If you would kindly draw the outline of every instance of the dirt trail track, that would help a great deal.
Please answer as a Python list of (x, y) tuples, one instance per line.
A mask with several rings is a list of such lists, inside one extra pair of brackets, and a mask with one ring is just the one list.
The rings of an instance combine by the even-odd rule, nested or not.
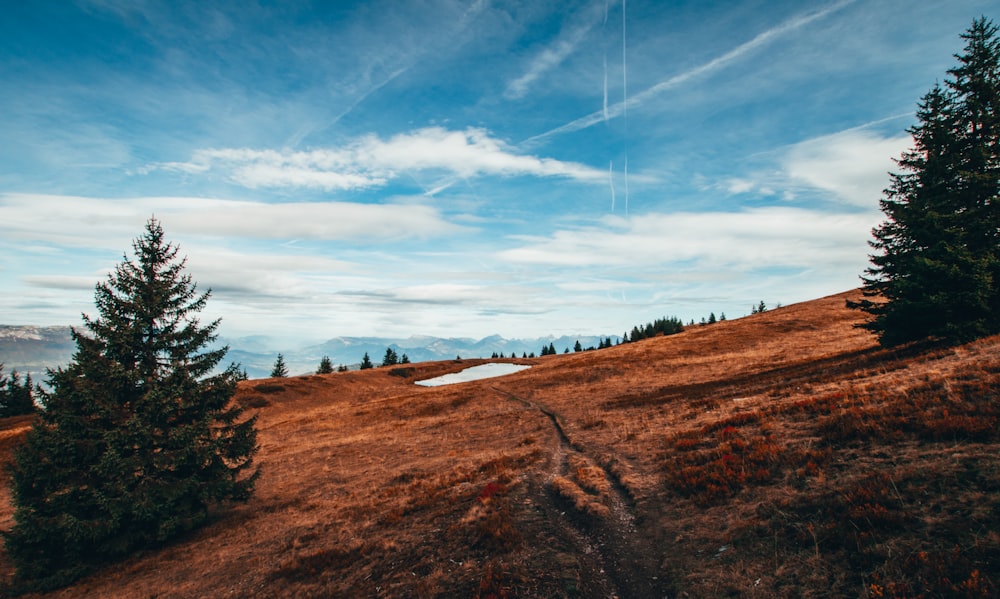
[[(646, 599), (672, 596), (667, 581), (660, 571), (655, 544), (637, 524), (636, 507), (615, 474), (568, 436), (558, 415), (541, 403), (520, 397), (496, 387), (491, 388), (497, 392), (533, 411), (541, 412), (551, 423), (553, 435), (550, 444), (549, 471), (544, 481), (534, 481), (532, 493), (543, 514), (549, 519), (548, 525), (562, 528), (563, 536), (572, 539), (589, 563), (579, 564), (587, 571), (581, 572), (581, 593), (587, 597), (616, 597), (622, 599)], [(607, 507), (607, 514), (595, 515), (581, 510), (552, 487), (555, 480), (573, 476), (570, 461), (573, 457), (600, 468), (610, 485), (602, 503)]]

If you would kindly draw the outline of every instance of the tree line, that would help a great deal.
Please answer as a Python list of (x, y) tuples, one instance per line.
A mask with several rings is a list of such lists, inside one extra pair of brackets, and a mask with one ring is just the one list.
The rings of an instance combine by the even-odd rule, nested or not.
[(26, 375), (23, 382), (17, 370), (13, 371), (9, 377), (3, 374), (4, 365), (0, 362), (0, 418), (34, 413), (36, 409), (35, 400), (36, 393), (30, 373)]

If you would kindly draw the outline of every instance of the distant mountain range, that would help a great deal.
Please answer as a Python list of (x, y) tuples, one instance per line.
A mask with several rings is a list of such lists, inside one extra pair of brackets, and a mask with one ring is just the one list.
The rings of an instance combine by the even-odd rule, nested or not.
[[(495, 353), (510, 357), (512, 353), (519, 357), (528, 354), (540, 355), (542, 348), (552, 344), (559, 353), (572, 349), (578, 340), (583, 347), (597, 347), (604, 337), (589, 335), (555, 337), (551, 336), (532, 339), (505, 339), (497, 334), (482, 339), (417, 336), (405, 338), (357, 337), (337, 337), (318, 344), (287, 348), (281, 347), (280, 342), (264, 336), (219, 339), (218, 344), (231, 347), (224, 363), (236, 362), (241, 364), (251, 378), (263, 378), (269, 376), (279, 351), (292, 375), (314, 373), (324, 355), (329, 357), (335, 368), (339, 365), (357, 368), (366, 352), (375, 366), (380, 364), (388, 348), (392, 348), (400, 358), (404, 354), (413, 362), (461, 358), (489, 358)], [(0, 325), (0, 363), (4, 363), (4, 372), (30, 372), (35, 380), (43, 380), (45, 368), (54, 368), (69, 363), (75, 350), (68, 325), (51, 327)], [(618, 336), (609, 336), (617, 344)]]

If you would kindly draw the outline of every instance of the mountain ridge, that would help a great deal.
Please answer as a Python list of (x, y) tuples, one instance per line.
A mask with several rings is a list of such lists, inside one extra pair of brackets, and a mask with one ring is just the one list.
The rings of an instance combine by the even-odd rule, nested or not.
[[(318, 343), (306, 343), (290, 346), (275, 338), (259, 335), (239, 337), (220, 337), (214, 346), (230, 346), (225, 363), (239, 363), (251, 378), (268, 377), (278, 354), (282, 355), (292, 375), (314, 373), (324, 355), (334, 364), (357, 367), (366, 352), (374, 364), (380, 364), (387, 348), (392, 348), (400, 357), (405, 353), (412, 362), (465, 358), (489, 358), (493, 353), (522, 356), (532, 354), (539, 355), (543, 346), (553, 344), (560, 353), (572, 349), (578, 340), (583, 347), (596, 347), (601, 341), (610, 337), (617, 344), (619, 336), (580, 335), (546, 336), (530, 339), (507, 339), (497, 333), (482, 338), (458, 337), (447, 338), (424, 335), (412, 335), (408, 337), (337, 336)], [(55, 368), (68, 364), (75, 350), (70, 326), (0, 325), (0, 360), (6, 372), (15, 370), (35, 376), (44, 373), (47, 368)]]

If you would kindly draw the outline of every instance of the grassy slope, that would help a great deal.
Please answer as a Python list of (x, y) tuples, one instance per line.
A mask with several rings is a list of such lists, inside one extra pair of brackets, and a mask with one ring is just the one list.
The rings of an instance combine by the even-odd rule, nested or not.
[[(687, 593), (691, 596), (996, 596), (1000, 569), (1000, 336), (952, 349), (881, 350), (855, 325), (860, 315), (844, 308), (845, 293), (651, 340), (597, 351), (527, 360), (534, 368), (507, 377), (440, 388), (419, 388), (411, 382), (477, 364), (474, 360), (417, 364), (402, 372), (387, 369), (245, 383), (237, 399), (259, 409), (262, 476), (255, 498), (220, 514), (211, 525), (161, 550), (135, 556), (51, 596), (135, 597), (244, 596), (637, 596)], [(15, 419), (0, 424), (0, 458), (6, 459), (28, 422)], [(12, 524), (6, 484), (0, 491), (0, 530)], [(0, 571), (9, 575), (9, 566), (0, 551)]]

